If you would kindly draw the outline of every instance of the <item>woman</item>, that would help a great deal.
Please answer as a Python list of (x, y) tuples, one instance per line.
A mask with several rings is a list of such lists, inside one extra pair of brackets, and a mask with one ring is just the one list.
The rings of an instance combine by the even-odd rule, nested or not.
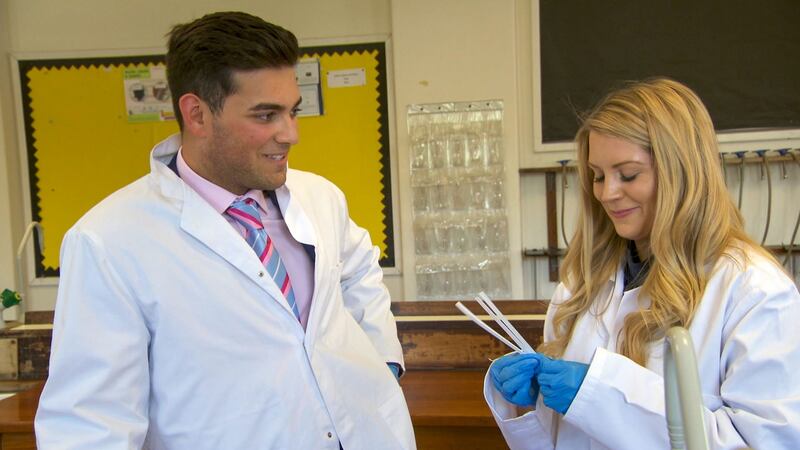
[[(484, 389), (486, 399), (511, 448), (610, 449), (669, 449), (662, 372), (664, 334), (676, 324), (689, 329), (697, 356), (708, 441), (711, 448), (800, 448), (800, 293), (773, 256), (746, 235), (741, 216), (728, 195), (718, 161), (718, 146), (709, 114), (695, 93), (676, 81), (660, 78), (632, 84), (608, 95), (586, 118), (576, 137), (582, 202), (577, 229), (562, 266), (562, 282), (556, 290), (545, 320), (544, 341), (537, 354), (509, 354), (492, 363)], [(516, 406), (535, 407), (522, 415)]]

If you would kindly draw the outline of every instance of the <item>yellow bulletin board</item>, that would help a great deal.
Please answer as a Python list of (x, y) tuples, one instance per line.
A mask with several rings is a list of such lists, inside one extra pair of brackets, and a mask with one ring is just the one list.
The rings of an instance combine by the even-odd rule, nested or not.
[[(111, 193), (149, 172), (149, 152), (156, 143), (179, 130), (176, 121), (133, 123), (128, 121), (123, 84), (123, 71), (134, 68), (163, 67), (163, 54), (131, 57), (18, 60), (31, 194), (31, 219), (40, 222), (44, 231), (45, 251), (36, 248), (36, 276), (57, 276), (61, 242), (66, 231), (90, 208)], [(346, 195), (353, 220), (369, 231), (373, 242), (381, 251), (380, 265), (384, 267), (395, 267), (390, 168), (385, 48), (384, 43), (361, 44), (303, 48), (301, 59), (318, 59), (320, 67), (320, 81), (323, 116), (299, 117), (300, 143), (294, 147), (290, 159), (290, 167), (320, 174), (338, 185)], [(328, 87), (326, 76), (330, 71), (362, 70), (366, 73), (365, 82), (356, 86)]]

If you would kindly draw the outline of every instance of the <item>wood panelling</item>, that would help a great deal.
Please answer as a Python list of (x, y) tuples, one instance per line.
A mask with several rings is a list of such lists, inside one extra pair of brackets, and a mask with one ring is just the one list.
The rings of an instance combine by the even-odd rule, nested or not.
[(38, 331), (18, 337), (18, 365), (19, 369), (18, 380), (42, 380), (46, 378), (48, 371), (51, 341), (52, 339), (50, 331)]
[(4, 433), (0, 435), (0, 450), (36, 450), (35, 433)]
[[(407, 369), (487, 368), (491, 360), (511, 351), (511, 350), (470, 321), (402, 322), (397, 323)], [(533, 347), (537, 346), (542, 339), (543, 320), (511, 320), (512, 324)], [(500, 329), (496, 325), (492, 324), (493, 329)]]
[(27, 311), (25, 314), (25, 324), (52, 324), (54, 317), (54, 311)]
[[(455, 307), (455, 303), (460, 301), (472, 312), (476, 314), (485, 314), (484, 310), (474, 300), (445, 300), (441, 301), (415, 301), (393, 302), (391, 305), (391, 310), (396, 317), (409, 316), (450, 316), (463, 317), (462, 313)], [(493, 302), (505, 315), (536, 314), (545, 314), (549, 303), (547, 300), (493, 300)]]
[[(397, 318), (398, 333), (403, 349), (407, 369), (487, 368), (490, 360), (508, 352), (507, 348), (462, 315), (455, 307), (456, 300), (451, 301), (395, 302), (391, 305), (392, 311)], [(47, 375), (52, 330), (32, 330), (18, 331), (7, 329), (0, 331), (0, 336), (17, 340), (18, 350), (18, 380), (43, 380)], [(529, 318), (533, 316), (542, 316), (546, 313), (548, 302), (539, 300), (496, 300), (495, 304), (507, 315), (529, 343), (535, 347), (541, 341), (543, 326), (542, 317)], [(37, 321), (29, 323), (45, 323), (52, 320), (52, 311), (26, 312), (26, 321)], [(463, 300), (464, 304), (475, 313), (481, 315), (486, 314), (474, 300)], [(487, 320), (498, 331), (497, 326)], [(526, 318), (514, 318), (522, 315)]]

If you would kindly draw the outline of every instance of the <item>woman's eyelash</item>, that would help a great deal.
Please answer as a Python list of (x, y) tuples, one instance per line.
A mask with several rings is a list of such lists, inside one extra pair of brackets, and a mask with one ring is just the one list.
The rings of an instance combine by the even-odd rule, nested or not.
[[(620, 175), (620, 180), (624, 182), (629, 182), (634, 180), (639, 175), (637, 174), (639, 173), (628, 176), (621, 174)], [(594, 175), (593, 178), (593, 182), (597, 183), (599, 182), (603, 182), (606, 176), (602, 175)]]

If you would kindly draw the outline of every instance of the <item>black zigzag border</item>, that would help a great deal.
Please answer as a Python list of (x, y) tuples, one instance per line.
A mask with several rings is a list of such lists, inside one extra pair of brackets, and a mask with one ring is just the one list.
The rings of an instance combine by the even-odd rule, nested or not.
[[(395, 267), (396, 261), (395, 257), (390, 147), (388, 116), (388, 99), (386, 49), (384, 41), (371, 43), (308, 47), (301, 48), (301, 54), (306, 55), (315, 54), (335, 55), (343, 53), (366, 52), (377, 51), (378, 73), (377, 79), (380, 145), (381, 163), (381, 174), (384, 180), (382, 188), (383, 200), (383, 222), (385, 233), (386, 256), (379, 260), (380, 267)], [(28, 79), (29, 71), (36, 69), (47, 69), (76, 68), (96, 66), (122, 66), (141, 64), (156, 64), (165, 62), (165, 55), (150, 55), (64, 59), (43, 59), (18, 61), (27, 154), (29, 186), (31, 197), (31, 221), (41, 221), (41, 210), (36, 167), (38, 162), (34, 135), (31, 92)], [(36, 277), (59, 277), (59, 269), (43, 266), (43, 255), (39, 246), (34, 246)]]
[(338, 55), (344, 53), (369, 52), (377, 51), (377, 67), (379, 127), (378, 131), (380, 136), (381, 172), (383, 179), (382, 193), (383, 197), (383, 222), (385, 233), (386, 257), (382, 257), (379, 261), (380, 267), (395, 267), (395, 258), (393, 216), (392, 189), (389, 127), (386, 47), (384, 42), (374, 42), (370, 43), (329, 46), (305, 47), (300, 50), (302, 54), (308, 56), (315, 54), (324, 55)]
[[(92, 66), (110, 66), (163, 63), (165, 59), (164, 55), (143, 55), (139, 56), (90, 58), (21, 60), (18, 64), (21, 89), (23, 116), (26, 144), (28, 168), (29, 185), (31, 200), (31, 220), (41, 222), (41, 210), (38, 186), (36, 147), (33, 124), (32, 109), (31, 105), (32, 101), (28, 75), (34, 69), (88, 68)], [(43, 263), (43, 255), (38, 245), (34, 245), (36, 277), (59, 277), (59, 268), (45, 267)]]

